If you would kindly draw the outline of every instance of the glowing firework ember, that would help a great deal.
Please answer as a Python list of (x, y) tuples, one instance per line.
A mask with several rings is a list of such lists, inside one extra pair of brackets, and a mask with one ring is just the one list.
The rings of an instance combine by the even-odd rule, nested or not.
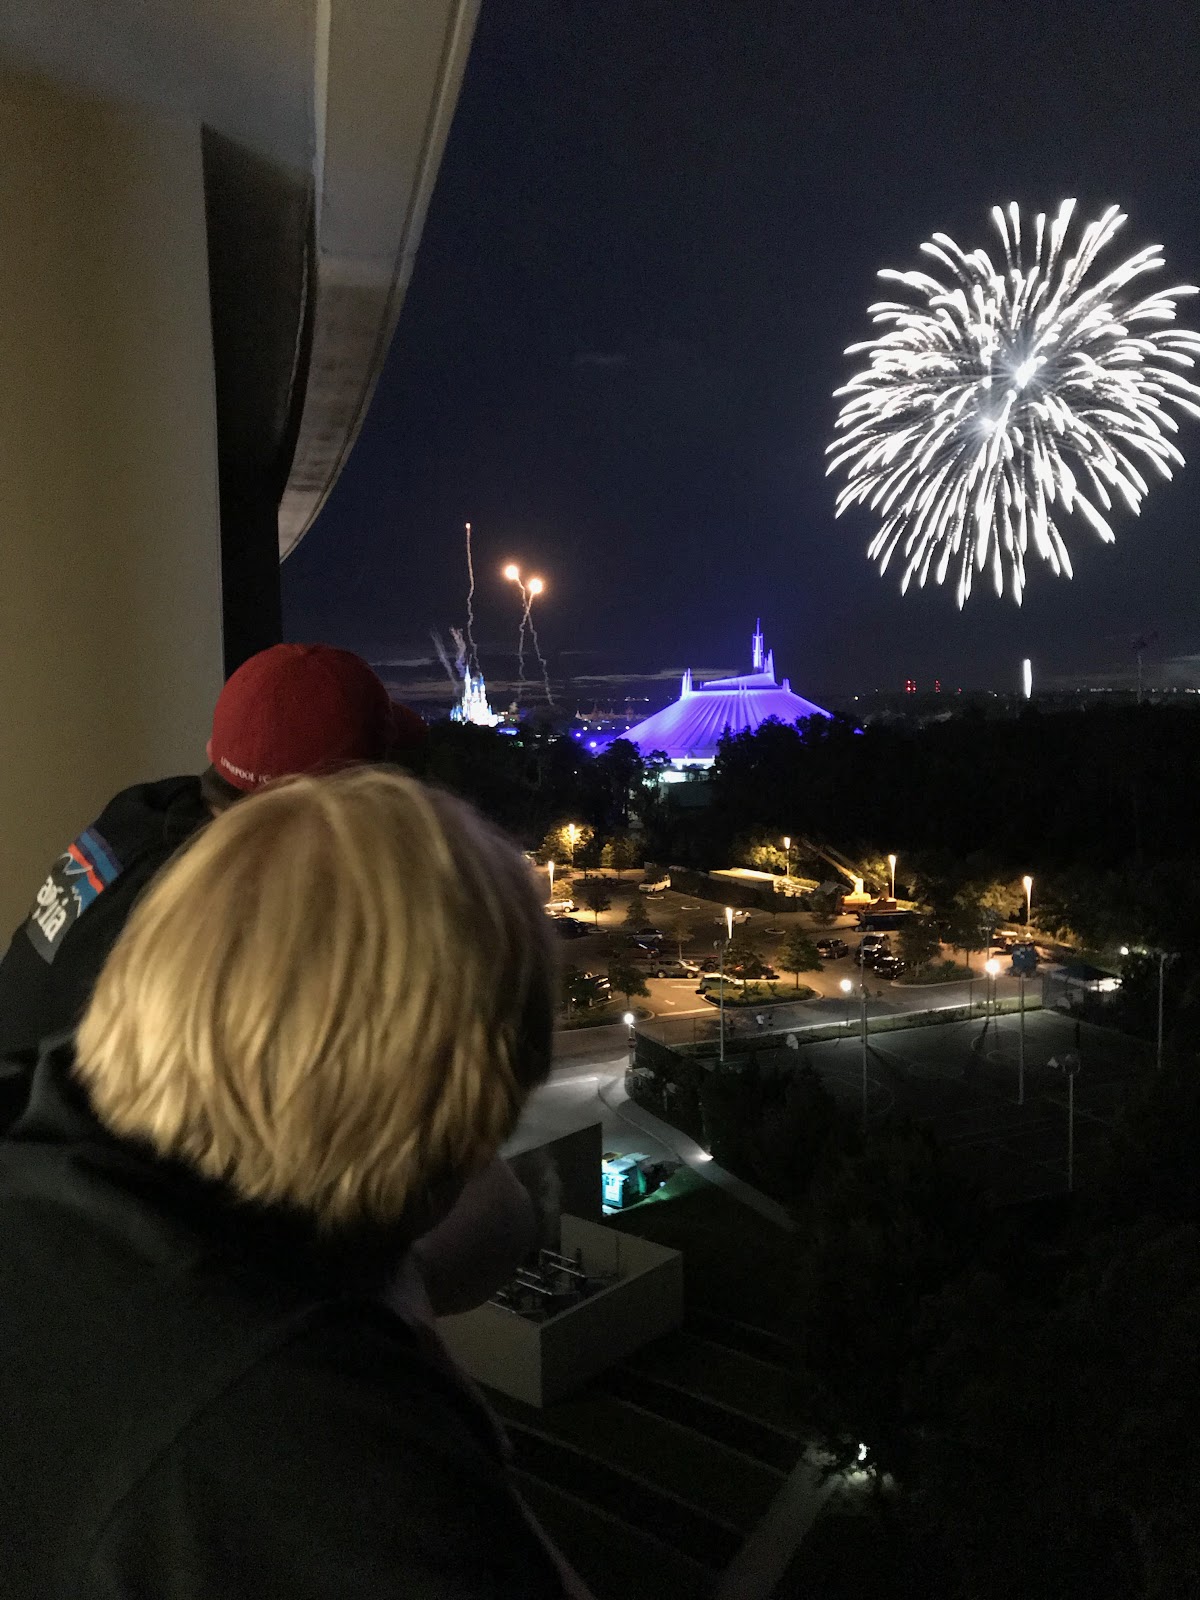
[(884, 573), (898, 550), (905, 561), (901, 591), (932, 576), (941, 585), (953, 567), (960, 608), (970, 593), (974, 574), (989, 568), (998, 595), (1007, 574), (1013, 598), (1021, 602), (1029, 544), (1056, 574), (1073, 575), (1059, 520), (1077, 513), (1107, 543), (1115, 538), (1107, 518), (1117, 498), (1136, 515), (1148, 490), (1148, 468), (1168, 479), (1185, 460), (1172, 439), (1179, 429), (1172, 409), (1200, 418), (1200, 388), (1186, 376), (1200, 354), (1200, 334), (1174, 325), (1178, 299), (1199, 292), (1189, 285), (1138, 297), (1131, 284), (1164, 266), (1161, 246), (1150, 245), (1089, 285), (1096, 258), (1127, 220), (1115, 205), (1085, 227), (1074, 255), (1065, 251), (1075, 201), (1065, 201), (1052, 223), (1037, 215), (1031, 240), (1023, 241), (1018, 207), (992, 210), (1005, 255), (1000, 269), (982, 248), (968, 254), (941, 232), (920, 248), (943, 269), (939, 278), (922, 271), (879, 273), (912, 293), (916, 303), (882, 301), (868, 308), (880, 336), (849, 347), (847, 355), (866, 354), (869, 363), (843, 387), (829, 472), (845, 468), (847, 481), (837, 496), (837, 512), (862, 503), (883, 518), (868, 551)]

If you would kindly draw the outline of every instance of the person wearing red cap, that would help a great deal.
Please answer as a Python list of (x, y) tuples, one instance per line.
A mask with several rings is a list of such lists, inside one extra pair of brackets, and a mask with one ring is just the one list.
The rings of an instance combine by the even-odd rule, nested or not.
[(415, 712), (391, 701), (384, 685), (367, 663), (351, 652), (322, 645), (279, 643), (247, 660), (227, 681), (215, 705), (206, 772), (138, 785), (119, 793), (54, 863), (0, 964), (0, 1060), (17, 1059), (22, 1070), (0, 1079), (0, 1128), (6, 1124), (23, 1099), (22, 1083), (44, 1039), (70, 1033), (85, 1008), (97, 976), (139, 895), (182, 843), (233, 802), (275, 780), (289, 776), (324, 773), (357, 764), (404, 760), (425, 739), (425, 725)]

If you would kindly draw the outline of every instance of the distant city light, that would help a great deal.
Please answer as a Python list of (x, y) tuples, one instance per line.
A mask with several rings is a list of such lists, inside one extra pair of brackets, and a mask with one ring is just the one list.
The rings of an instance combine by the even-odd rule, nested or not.
[(1022, 689), (1023, 695), (1026, 700), (1032, 699), (1032, 663), (1030, 658), (1024, 658), (1022, 665)]

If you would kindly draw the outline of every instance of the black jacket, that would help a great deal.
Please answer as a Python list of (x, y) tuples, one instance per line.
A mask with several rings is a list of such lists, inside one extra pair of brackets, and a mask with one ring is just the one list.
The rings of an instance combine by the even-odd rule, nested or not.
[(98, 974), (138, 895), (184, 841), (209, 820), (197, 776), (184, 776), (129, 788), (116, 796), (51, 867), (28, 916), (16, 932), (0, 965), (0, 1057), (9, 1058), (36, 1052), (42, 1040), (73, 1030), (83, 1012)]
[(278, 1210), (238, 1203), (225, 1190), (103, 1131), (70, 1074), (65, 1046), (39, 1062), (28, 1109), (0, 1147), (0, 1587), (7, 1600), (397, 1600), (399, 1596), (483, 1600), (562, 1596), (560, 1577), (510, 1489), (489, 1415), (407, 1326), (370, 1293), (396, 1241), (321, 1246), (306, 1221)]

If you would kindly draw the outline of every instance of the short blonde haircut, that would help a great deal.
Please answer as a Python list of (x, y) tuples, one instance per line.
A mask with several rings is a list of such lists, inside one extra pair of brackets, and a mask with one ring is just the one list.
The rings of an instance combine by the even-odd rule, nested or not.
[(397, 1222), (438, 1186), (464, 1178), (488, 1161), (511, 1129), (528, 1092), (548, 1074), (554, 979), (550, 931), (527, 865), (508, 841), (469, 806), (396, 771), (361, 768), (329, 777), (294, 779), (239, 802), (209, 825), (164, 872), (137, 906), (102, 971), (77, 1036), (77, 1071), (101, 1120), (120, 1135), (138, 1138), (251, 1200), (295, 1206), (315, 1215), (323, 1226)]

